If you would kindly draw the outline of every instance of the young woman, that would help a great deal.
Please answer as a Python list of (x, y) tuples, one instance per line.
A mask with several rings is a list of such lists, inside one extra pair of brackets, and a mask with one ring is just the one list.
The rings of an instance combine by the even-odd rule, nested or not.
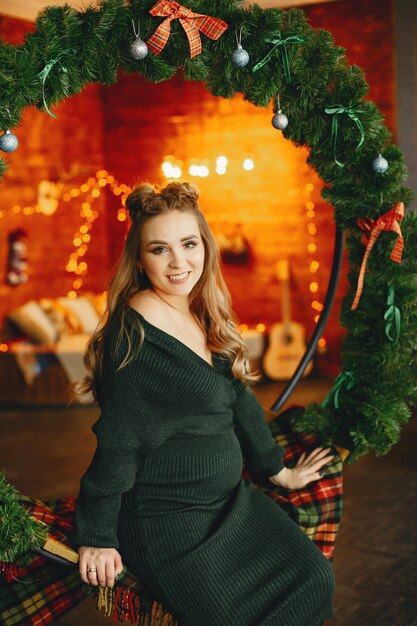
[(308, 457), (302, 456), (293, 470), (283, 466), (283, 451), (274, 443), (261, 406), (247, 384), (256, 377), (250, 373), (244, 347), (230, 304), (230, 296), (222, 277), (214, 238), (198, 206), (198, 191), (192, 184), (171, 183), (159, 190), (144, 184), (132, 191), (126, 202), (132, 221), (122, 256), (109, 288), (107, 318), (91, 339), (85, 357), (90, 374), (81, 391), (93, 390), (102, 410), (93, 428), (98, 444), (91, 463), (82, 479), (77, 501), (75, 542), (79, 553), (79, 567), (82, 580), (93, 585), (112, 586), (126, 563), (182, 626), (315, 626), (331, 615), (334, 578), (332, 567), (315, 545), (271, 498), (242, 477), (242, 452), (252, 473), (269, 477), (271, 482), (289, 489), (302, 488), (311, 481), (320, 479), (320, 469), (333, 458), (328, 449), (316, 448)]

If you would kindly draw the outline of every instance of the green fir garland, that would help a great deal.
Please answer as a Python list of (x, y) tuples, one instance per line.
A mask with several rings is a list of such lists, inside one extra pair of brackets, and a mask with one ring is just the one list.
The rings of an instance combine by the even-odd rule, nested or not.
[[(396, 236), (390, 232), (382, 232), (370, 256), (364, 290), (357, 310), (350, 309), (355, 293), (359, 270), (365, 250), (356, 218), (377, 219), (400, 201), (409, 206), (412, 199), (412, 190), (403, 186), (407, 173), (402, 152), (394, 145), (381, 113), (373, 102), (365, 99), (368, 88), (362, 69), (348, 63), (343, 49), (335, 45), (330, 32), (310, 27), (302, 10), (261, 9), (257, 4), (244, 9), (237, 0), (187, 0), (185, 5), (195, 12), (220, 18), (230, 26), (218, 41), (213, 41), (202, 35), (203, 52), (190, 60), (188, 41), (179, 20), (172, 20), (169, 41), (160, 55), (149, 54), (139, 62), (130, 57), (130, 46), (133, 40), (132, 21), (140, 20), (141, 38), (146, 42), (162, 20), (148, 14), (156, 0), (104, 0), (97, 6), (79, 12), (68, 6), (45, 8), (38, 16), (35, 32), (28, 34), (23, 45), (0, 44), (0, 127), (4, 129), (18, 126), (25, 107), (34, 106), (44, 111), (93, 82), (109, 85), (116, 82), (119, 68), (129, 73), (140, 73), (146, 80), (157, 83), (169, 79), (180, 69), (186, 80), (201, 81), (213, 95), (229, 98), (238, 92), (256, 106), (267, 107), (280, 94), (286, 103), (285, 110), (290, 122), (282, 134), (296, 145), (309, 147), (308, 163), (324, 181), (323, 198), (334, 206), (336, 226), (345, 230), (349, 264), (349, 288), (343, 303), (341, 323), (347, 330), (342, 353), (342, 372), (349, 373), (349, 386), (338, 378), (337, 401), (308, 405), (304, 414), (294, 412), (294, 427), (299, 431), (317, 433), (325, 443), (335, 443), (350, 450), (350, 461), (368, 452), (385, 453), (399, 438), (400, 428), (410, 417), (417, 395), (417, 370), (415, 352), (417, 317), (416, 273), (417, 269), (417, 216), (409, 210), (400, 224), (405, 244), (402, 263), (394, 263), (389, 257)], [(395, 306), (401, 315), (401, 328), (395, 343), (387, 337), (385, 316), (388, 292), (395, 290)], [(235, 34), (239, 29), (251, 60), (245, 68), (236, 68), (230, 60), (236, 45)], [(385, 174), (375, 173), (370, 164), (380, 153), (388, 160), (389, 168)], [(292, 43), (286, 47), (281, 43), (271, 55), (271, 41), (276, 41), (278, 32), (280, 42)], [(0, 174), (5, 173), (6, 163), (0, 160)]]

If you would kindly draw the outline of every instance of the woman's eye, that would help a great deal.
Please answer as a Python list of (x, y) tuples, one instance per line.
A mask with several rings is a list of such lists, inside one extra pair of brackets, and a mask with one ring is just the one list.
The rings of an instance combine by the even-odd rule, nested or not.
[(159, 247), (152, 250), (153, 255), (154, 254), (160, 254), (165, 251), (165, 248), (163, 247)]
[(194, 248), (197, 244), (197, 242), (191, 241), (185, 243), (185, 247), (190, 248)]

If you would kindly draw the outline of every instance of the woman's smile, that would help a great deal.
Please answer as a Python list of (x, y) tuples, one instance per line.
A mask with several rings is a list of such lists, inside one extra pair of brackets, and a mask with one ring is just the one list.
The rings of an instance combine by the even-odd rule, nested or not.
[(187, 271), (180, 274), (174, 274), (168, 275), (169, 280), (174, 283), (184, 283), (188, 278), (191, 272)]

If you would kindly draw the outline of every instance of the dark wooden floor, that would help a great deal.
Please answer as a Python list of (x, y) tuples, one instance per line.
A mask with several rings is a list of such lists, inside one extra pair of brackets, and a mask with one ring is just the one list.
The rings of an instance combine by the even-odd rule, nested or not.
[[(404, 427), (401, 441), (390, 453), (382, 457), (368, 456), (346, 468), (344, 514), (337, 544), (334, 563), (337, 581), (335, 601), (335, 615), (325, 626), (417, 626), (417, 420)], [(7, 478), (20, 492), (43, 498), (51, 498), (76, 495), (80, 478), (88, 464), (95, 445), (95, 438), (91, 431), (91, 426), (98, 414), (96, 407), (82, 408), (47, 407), (34, 409), (0, 408), (0, 468), (5, 468)], [(112, 623), (95, 610), (93, 598), (88, 598), (60, 619), (61, 626), (96, 626)], [(300, 384), (291, 400), (303, 404), (312, 401), (322, 401), (330, 386), (331, 382), (308, 379)], [(279, 392), (280, 384), (259, 385), (257, 395), (265, 408), (269, 407)]]

